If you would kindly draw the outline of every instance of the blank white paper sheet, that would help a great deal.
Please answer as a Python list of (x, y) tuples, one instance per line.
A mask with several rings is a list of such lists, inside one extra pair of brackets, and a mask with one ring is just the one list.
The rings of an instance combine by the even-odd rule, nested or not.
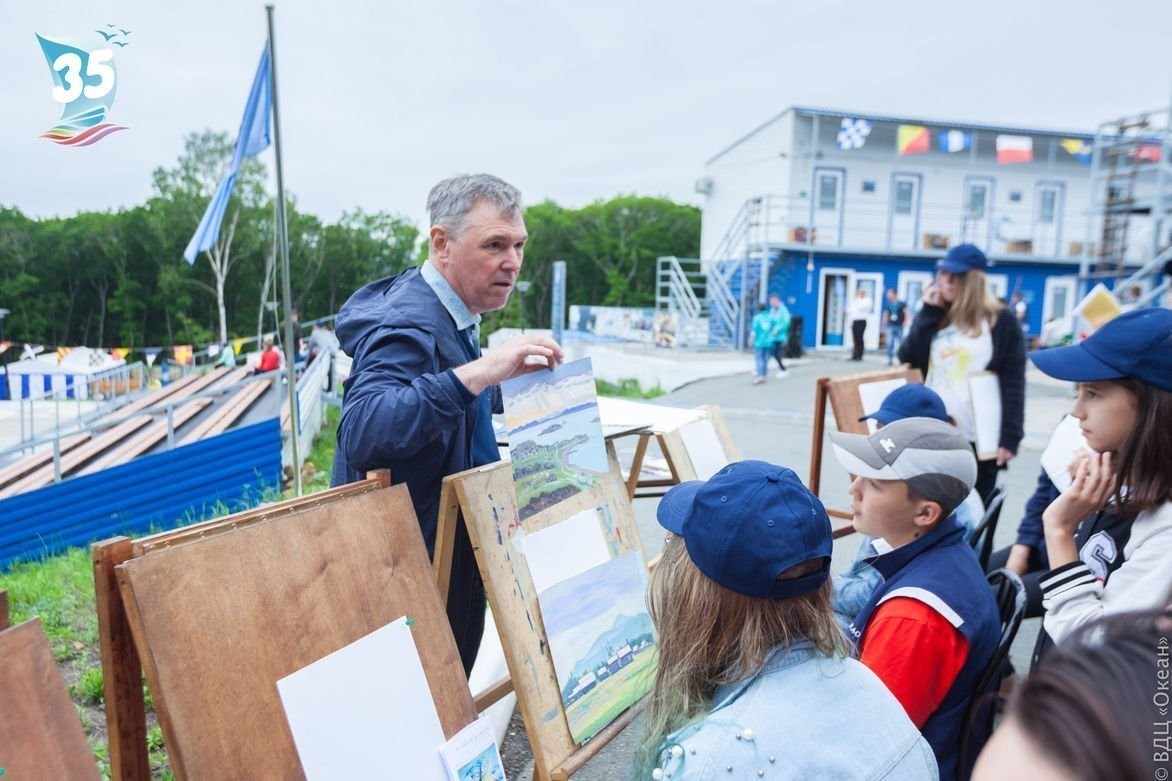
[(447, 775), (438, 750), (446, 742), (407, 619), (403, 617), (276, 682), (304, 772), (308, 780), (351, 778), (380, 779), (409, 778), (419, 781), (446, 781)]

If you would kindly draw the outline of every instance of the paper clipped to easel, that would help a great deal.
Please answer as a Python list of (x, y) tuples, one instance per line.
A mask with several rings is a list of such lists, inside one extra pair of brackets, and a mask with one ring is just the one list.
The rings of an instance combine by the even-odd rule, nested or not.
[(1080, 421), (1072, 416), (1067, 415), (1056, 428), (1042, 454), (1040, 462), (1050, 479), (1061, 493), (1066, 491), (1073, 481), (1073, 469), (1080, 455), (1091, 451), (1081, 431)]
[[(893, 391), (907, 383), (906, 378), (896, 378), (892, 379), (860, 383), (857, 387), (864, 415), (871, 415), (879, 410), (887, 396)], [(877, 428), (877, 422), (871, 418), (867, 418), (866, 422), (869, 432), (873, 433)]]
[[(410, 777), (418, 781), (446, 781), (447, 777), (439, 752), (445, 738), (408, 622), (405, 616), (277, 681), (277, 686), (299, 757), (307, 779)], [(403, 770), (407, 775), (396, 774), (395, 768)]]
[(978, 460), (987, 460), (996, 458), (999, 446), (1002, 416), (1002, 410), (999, 378), (994, 372), (977, 372), (968, 377), (977, 455)]
[(505, 781), (506, 777), (503, 768), (503, 764), (495, 737), (491, 719), (486, 716), (481, 716), (459, 732), (440, 749), (440, 754), (446, 767), (448, 781)]
[(524, 555), (536, 593), (540, 593), (561, 582), (611, 559), (600, 525), (598, 508), (590, 508), (557, 523), (552, 524), (538, 531), (529, 533), (519, 530), (514, 538), (514, 544)]

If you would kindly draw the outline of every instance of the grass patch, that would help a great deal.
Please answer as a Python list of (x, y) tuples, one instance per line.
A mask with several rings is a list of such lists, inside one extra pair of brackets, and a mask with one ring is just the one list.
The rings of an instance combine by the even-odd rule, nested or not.
[(84, 704), (98, 705), (102, 703), (104, 699), (103, 672), (100, 666), (83, 669), (76, 684), (70, 687), (72, 698)]
[(44, 557), (38, 561), (15, 562), (8, 571), (0, 574), (0, 589), (8, 591), (11, 624), (16, 624), (39, 616), (50, 643), (54, 657), (59, 662), (67, 662), (83, 656), (85, 651), (97, 642), (97, 620), (92, 567), (88, 550), (84, 548), (75, 548), (58, 555)]
[(644, 391), (637, 379), (631, 378), (619, 379), (618, 384), (595, 378), (597, 393), (603, 396), (648, 399), (664, 395), (662, 388), (657, 385)]
[(337, 440), (336, 434), (341, 414), (341, 408), (330, 404), (325, 404), (325, 420), (315, 439), (303, 469), (303, 493), (312, 493), (329, 488)]

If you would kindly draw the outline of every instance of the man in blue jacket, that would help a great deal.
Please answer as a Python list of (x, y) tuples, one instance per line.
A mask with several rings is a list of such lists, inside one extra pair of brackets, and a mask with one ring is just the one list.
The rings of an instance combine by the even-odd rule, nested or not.
[[(336, 321), (336, 334), (343, 349), (354, 359), (347, 381), (332, 478), (334, 486), (362, 479), (369, 469), (390, 468), (392, 483), (406, 483), (430, 554), (434, 554), (440, 488), (444, 476), (500, 459), (491, 421), (492, 408), (499, 405), (499, 382), (533, 370), (555, 366), (565, 358), (559, 346), (547, 336), (532, 334), (518, 336), (481, 356), (478, 328), (482, 313), (504, 308), (519, 276), (527, 237), (519, 190), (496, 177), (481, 174), (452, 177), (437, 184), (429, 195), (429, 258), (423, 266), (365, 285), (342, 306)], [(463, 521), (457, 528), (447, 612), (466, 673), (472, 671), (484, 627), (485, 593)]]

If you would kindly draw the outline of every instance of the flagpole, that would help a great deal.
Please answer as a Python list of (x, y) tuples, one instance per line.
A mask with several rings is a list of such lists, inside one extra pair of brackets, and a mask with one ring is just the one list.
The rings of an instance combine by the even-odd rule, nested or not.
[(302, 493), (302, 485), (299, 452), (300, 417), (297, 397), (295, 363), (296, 357), (296, 347), (292, 321), (292, 302), (288, 250), (286, 204), (283, 179), (282, 154), (275, 53), (274, 24), (274, 7), (271, 3), (266, 5), (270, 67), (270, 78), (273, 114), (273, 140), (276, 158), (277, 200), (277, 227), (283, 283), (286, 376), (289, 394), (291, 425), (291, 449), (293, 465), (293, 477), (294, 495), (299, 498)]

